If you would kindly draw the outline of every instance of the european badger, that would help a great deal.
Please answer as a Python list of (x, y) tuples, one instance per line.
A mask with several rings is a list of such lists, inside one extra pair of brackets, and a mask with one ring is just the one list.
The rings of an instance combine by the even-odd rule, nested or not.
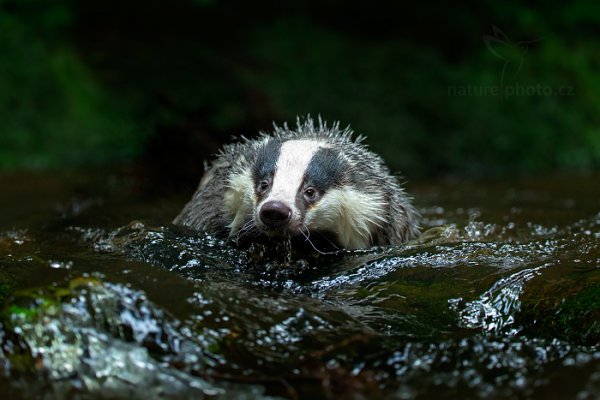
[(337, 245), (347, 249), (367, 248), (373, 245), (399, 244), (416, 236), (418, 232), (418, 215), (397, 179), (392, 176), (380, 157), (369, 151), (362, 143), (363, 136), (352, 139), (353, 132), (348, 128), (341, 130), (338, 122), (329, 127), (320, 118), (317, 124), (309, 117), (302, 121), (298, 119), (296, 129), (274, 126), (274, 132), (270, 135), (263, 133), (256, 139), (244, 139), (240, 142), (226, 145), (207, 169), (195, 194), (173, 222), (194, 229), (228, 236), (235, 239), (280, 238), (303, 238), (311, 243), (317, 233), (332, 238)]

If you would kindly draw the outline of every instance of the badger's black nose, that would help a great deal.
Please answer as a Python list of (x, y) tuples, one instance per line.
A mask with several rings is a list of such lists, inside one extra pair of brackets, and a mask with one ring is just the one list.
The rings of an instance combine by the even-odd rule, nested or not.
[(281, 226), (288, 222), (291, 218), (292, 212), (291, 208), (284, 203), (280, 201), (267, 201), (261, 208), (259, 216), (262, 222), (269, 227), (274, 228)]

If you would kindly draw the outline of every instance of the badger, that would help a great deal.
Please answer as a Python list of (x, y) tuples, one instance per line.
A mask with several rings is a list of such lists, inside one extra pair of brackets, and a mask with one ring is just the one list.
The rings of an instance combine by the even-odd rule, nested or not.
[(310, 116), (298, 120), (295, 128), (274, 125), (274, 131), (270, 134), (262, 132), (257, 139), (244, 138), (233, 144), (225, 145), (210, 165), (206, 165), (205, 173), (194, 195), (174, 220), (174, 224), (217, 235), (227, 236), (237, 241), (254, 240), (260, 237), (275, 241), (296, 238), (309, 242), (316, 249), (312, 239), (322, 234), (334, 247), (351, 250), (368, 248), (377, 245), (393, 245), (405, 242), (418, 234), (418, 214), (397, 178), (392, 175), (379, 156), (367, 149), (362, 134), (356, 137), (350, 128), (341, 129), (338, 121), (328, 126), (320, 117), (316, 123)]

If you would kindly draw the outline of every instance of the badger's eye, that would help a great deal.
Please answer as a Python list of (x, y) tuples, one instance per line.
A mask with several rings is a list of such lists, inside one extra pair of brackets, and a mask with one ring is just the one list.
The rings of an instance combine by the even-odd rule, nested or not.
[(317, 200), (318, 194), (316, 189), (312, 187), (309, 187), (304, 190), (304, 195), (305, 199), (309, 202), (313, 202), (313, 201)]
[(257, 190), (259, 193), (263, 193), (269, 188), (270, 184), (268, 180), (261, 180), (257, 186)]

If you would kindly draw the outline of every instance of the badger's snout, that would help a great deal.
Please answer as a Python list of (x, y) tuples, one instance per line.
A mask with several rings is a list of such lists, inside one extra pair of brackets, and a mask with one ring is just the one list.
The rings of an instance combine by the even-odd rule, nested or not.
[(291, 208), (284, 203), (280, 201), (268, 201), (262, 205), (259, 213), (259, 217), (262, 223), (264, 223), (267, 227), (272, 228), (277, 228), (281, 227), (286, 224), (291, 220), (292, 212)]

